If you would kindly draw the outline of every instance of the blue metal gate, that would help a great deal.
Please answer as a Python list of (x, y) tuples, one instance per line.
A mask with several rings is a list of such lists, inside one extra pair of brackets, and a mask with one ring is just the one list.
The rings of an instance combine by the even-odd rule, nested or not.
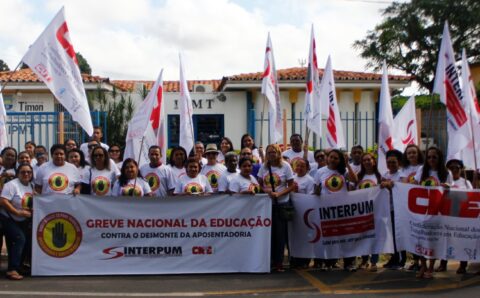
[[(60, 132), (59, 127), (60, 112), (31, 112), (27, 113), (17, 112), (9, 112), (7, 115), (7, 121), (6, 126), (9, 146), (13, 147), (20, 151), (24, 150), (24, 144), (28, 141), (33, 141), (38, 145), (43, 145), (48, 149), (52, 145), (58, 142)], [(88, 137), (83, 129), (74, 121), (69, 113), (64, 112), (64, 136), (65, 140), (70, 138), (75, 140), (80, 143), (86, 141)], [(91, 113), (93, 124), (95, 126), (102, 126), (103, 129), (104, 139), (107, 139), (106, 112), (95, 111)]]

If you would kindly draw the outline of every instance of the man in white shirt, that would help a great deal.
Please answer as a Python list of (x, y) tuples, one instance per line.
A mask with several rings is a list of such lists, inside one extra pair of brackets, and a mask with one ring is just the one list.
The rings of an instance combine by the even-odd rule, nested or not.
[(287, 157), (289, 162), (293, 169), (295, 170), (296, 162), (301, 159), (308, 159), (309, 163), (314, 163), (315, 161), (313, 152), (308, 151), (308, 147), (304, 148), (303, 144), (303, 140), (300, 134), (292, 134), (290, 138), (290, 142), (291, 148), (283, 152), (282, 155), (283, 157)]
[[(94, 131), (92, 136), (91, 137), (91, 141), (95, 141), (108, 151), (109, 147), (107, 144), (101, 142), (103, 135), (102, 128), (99, 126), (94, 126)], [(83, 152), (86, 159), (89, 159), (89, 147), (88, 147), (90, 142), (87, 142), (82, 144), (81, 143), (80, 150)]]

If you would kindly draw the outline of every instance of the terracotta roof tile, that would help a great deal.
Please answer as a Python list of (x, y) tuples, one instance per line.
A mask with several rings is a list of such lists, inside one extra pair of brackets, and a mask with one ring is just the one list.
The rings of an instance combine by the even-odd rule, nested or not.
[[(111, 83), (118, 88), (123, 91), (133, 91), (136, 84), (144, 84), (148, 91), (153, 87), (154, 81), (130, 80), (112, 80)], [(188, 81), (188, 85), (189, 91), (193, 91), (193, 86), (201, 84), (202, 85), (212, 85), (212, 90), (217, 90), (222, 80), (194, 80), (192, 81)], [(179, 81), (164, 81), (163, 84), (164, 92), (179, 92)]]
[[(21, 69), (14, 72), (10, 71), (0, 72), (0, 82), (42, 82), (32, 71), (32, 70), (28, 68), (26, 69)], [(109, 82), (109, 78), (103, 78), (98, 76), (94, 76), (87, 74), (82, 74), (83, 82), (86, 83), (96, 83)]]
[[(334, 70), (334, 76), (335, 80), (344, 80), (348, 81), (355, 80), (362, 80), (366, 81), (377, 80), (381, 80), (382, 74), (361, 72)], [(306, 80), (307, 67), (296, 67), (294, 68), (290, 68), (277, 70), (278, 80)], [(256, 81), (262, 79), (262, 72), (257, 72), (255, 73), (251, 73), (235, 75), (227, 77), (225, 78), (230, 81)], [(413, 78), (411, 76), (399, 75), (389, 75), (389, 80), (409, 81)], [(319, 74), (321, 78), (323, 75), (323, 69), (319, 69)]]

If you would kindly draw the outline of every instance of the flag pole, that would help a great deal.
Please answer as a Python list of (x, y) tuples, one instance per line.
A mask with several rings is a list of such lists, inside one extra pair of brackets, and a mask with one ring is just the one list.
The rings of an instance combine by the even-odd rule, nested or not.
[(431, 103), (429, 111), (428, 121), (427, 138), (426, 137), (425, 151), (427, 151), (429, 147), (430, 139), (430, 138), (432, 134), (432, 115), (433, 111), (434, 99), (433, 90), (432, 93), (430, 95), (431, 99)]
[(4, 90), (6, 85), (8, 84), (10, 80), (13, 76), (14, 74), (22, 64), (24, 62), (20, 61), (13, 71), (12, 70), (9, 76), (6, 80), (2, 85), (0, 91), (0, 93), (3, 93), (3, 89)]
[[(143, 148), (143, 147), (145, 136), (142, 136), (140, 149), (139, 152), (138, 161), (137, 163), (139, 166), (140, 162), (141, 156)], [(132, 194), (131, 196), (134, 196), (137, 180), (138, 177), (137, 177), (136, 176), (133, 187)], [(137, 175), (138, 176), (138, 173)]]
[(472, 110), (470, 108), (470, 124), (472, 137), (473, 149), (474, 166), (473, 179), (473, 186), (475, 189), (479, 186), (477, 185), (478, 181), (478, 177), (477, 172), (478, 167), (477, 162), (476, 151), (475, 144), (476, 146), (475, 140), (475, 136), (473, 128), (472, 114)]
[(261, 122), (260, 139), (260, 147), (264, 148), (263, 147), (263, 138), (264, 122), (264, 118), (266, 102), (267, 100), (265, 95), (263, 98), (264, 99), (263, 103), (263, 107), (261, 115)]

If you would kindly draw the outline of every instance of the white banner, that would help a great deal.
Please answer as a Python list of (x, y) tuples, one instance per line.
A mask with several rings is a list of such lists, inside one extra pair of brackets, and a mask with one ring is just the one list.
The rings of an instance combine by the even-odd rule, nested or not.
[(374, 253), (392, 253), (394, 248), (390, 215), (389, 194), (387, 190), (376, 187), (340, 194), (321, 195), (321, 197), (296, 193), (291, 196), (296, 212), (296, 216), (289, 226), (289, 243), (292, 256), (306, 258), (322, 258), (326, 259), (348, 257), (366, 255)]
[(452, 259), (462, 261), (473, 261), (479, 259), (480, 245), (479, 205), (480, 199), (480, 191), (451, 190), (447, 191), (440, 187), (424, 187), (410, 184), (396, 183), (393, 192), (393, 197), (395, 214), (396, 242), (399, 250), (404, 250), (430, 258), (445, 259)]
[(116, 197), (102, 198), (87, 196), (68, 197), (58, 195), (34, 197), (32, 275), (91, 275), (136, 274), (210, 273), (227, 272), (270, 272), (270, 262), (271, 200), (265, 195), (216, 196), (206, 197), (191, 196), (185, 197), (172, 197), (168, 199)]

